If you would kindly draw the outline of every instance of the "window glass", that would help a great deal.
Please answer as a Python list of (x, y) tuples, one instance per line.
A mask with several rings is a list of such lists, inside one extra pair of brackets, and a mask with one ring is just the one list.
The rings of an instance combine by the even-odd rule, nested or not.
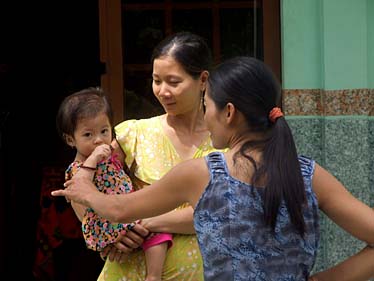
[(188, 10), (184, 9), (182, 10), (174, 10), (172, 14), (173, 28), (173, 32), (185, 31), (189, 31), (197, 34), (201, 36), (206, 39), (212, 49), (212, 14), (211, 10), (207, 9), (199, 10), (194, 9)]
[(262, 21), (262, 9), (253, 9), (221, 9), (220, 12), (221, 47), (221, 59), (226, 59), (234, 56), (243, 55), (248, 55), (256, 57), (263, 60), (263, 50)]
[(261, 1), (220, 1), (216, 0), (206, 1), (188, 1), (184, 0), (156, 1), (122, 0), (122, 18), (124, 98), (125, 104), (124, 110), (125, 118), (143, 118), (157, 115), (164, 112), (152, 92), (152, 66), (150, 62), (151, 53), (155, 45), (171, 32), (188, 31), (198, 34), (205, 38), (212, 51), (213, 57), (216, 63), (228, 58), (239, 55), (251, 55), (263, 60), (263, 17)]
[[(130, 10), (123, 13), (122, 19), (123, 23), (122, 22), (123, 54), (123, 58), (124, 64), (149, 64), (151, 53), (155, 45), (164, 38), (164, 12), (159, 10)], [(126, 66), (123, 70), (126, 71)]]

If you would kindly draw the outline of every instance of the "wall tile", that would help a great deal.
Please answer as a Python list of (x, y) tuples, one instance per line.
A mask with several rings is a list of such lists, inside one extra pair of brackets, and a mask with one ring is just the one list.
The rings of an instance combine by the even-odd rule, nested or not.
[(310, 89), (287, 89), (282, 91), (282, 106), (286, 116), (299, 116), (306, 115), (329, 116), (352, 115), (357, 115), (374, 116), (374, 89), (354, 89), (332, 90)]
[(282, 106), (286, 116), (295, 115), (322, 115), (323, 111), (322, 102), (321, 104), (322, 99), (321, 95), (322, 91), (318, 89), (298, 89), (294, 90), (284, 90), (282, 94)]
[(319, 162), (323, 161), (323, 156), (322, 152), (323, 146), (323, 118), (317, 117), (297, 117), (295, 116), (289, 117), (285, 116), (287, 121), (293, 134), (298, 153), (312, 158)]
[(373, 114), (373, 100), (374, 92), (368, 89), (353, 89), (349, 90), (328, 90), (323, 92), (323, 102), (324, 114), (325, 116), (344, 115), (369, 115)]
[[(370, 130), (370, 118), (365, 116), (351, 117), (339, 116), (341, 117), (326, 117), (324, 130), (325, 138), (324, 157), (325, 155), (325, 168), (338, 178), (338, 179), (353, 195), (367, 204), (371, 204), (373, 194), (371, 188), (372, 184), (371, 180), (372, 174), (371, 156), (373, 152), (371, 149)], [(364, 243), (354, 238), (331, 221), (327, 219), (322, 230), (324, 237), (324, 250), (326, 255), (325, 266), (330, 266), (353, 254), (363, 247)]]
[[(352, 194), (367, 204), (374, 207), (374, 118), (369, 116), (285, 116), (294, 136), (295, 142), (299, 153), (312, 157), (322, 166), (338, 178)], [(321, 236), (321, 241), (314, 271), (319, 271), (337, 263), (356, 252), (364, 246), (364, 243), (354, 238), (335, 224), (321, 212), (320, 214)]]

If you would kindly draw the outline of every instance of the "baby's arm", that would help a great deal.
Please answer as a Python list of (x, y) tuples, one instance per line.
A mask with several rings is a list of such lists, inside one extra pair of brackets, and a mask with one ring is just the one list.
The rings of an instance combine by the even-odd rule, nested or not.
[[(78, 169), (78, 170), (73, 176), (74, 178), (81, 177), (92, 179), (96, 170), (97, 163), (106, 158), (109, 157), (111, 150), (110, 151), (110, 146), (104, 144), (97, 147), (95, 149), (82, 165), (79, 167), (84, 169)], [(81, 222), (82, 220), (85, 212), (87, 208), (83, 205), (73, 201), (72, 200), (71, 205), (77, 217)]]
[[(80, 163), (75, 161), (69, 167), (65, 175), (65, 180), (70, 180), (73, 178), (78, 179), (76, 178), (81, 178), (92, 180), (94, 176), (96, 169), (80, 169), (81, 165)], [(79, 221), (82, 221), (87, 207), (82, 204), (78, 203), (74, 201), (70, 201), (67, 197), (66, 199), (69, 203), (70, 202), (74, 212)]]
[[(132, 185), (130, 180), (124, 173), (121, 166), (116, 166), (112, 157), (108, 157), (107, 154), (112, 152), (109, 145), (97, 147), (91, 155), (87, 159), (84, 164), (89, 163), (90, 166), (93, 163), (98, 162), (96, 170), (96, 174), (94, 181), (97, 189), (102, 192), (110, 195), (126, 193), (132, 191)], [(82, 228), (87, 247), (96, 251), (102, 251), (107, 246), (115, 242), (120, 233), (125, 230), (126, 225), (118, 223), (112, 222), (100, 216), (92, 209), (88, 208), (82, 220)], [(92, 166), (86, 169), (83, 165), (80, 170), (90, 170)], [(105, 157), (104, 161), (101, 160)]]
[[(77, 171), (73, 177), (77, 178), (78, 177), (88, 178), (92, 180), (95, 172), (97, 168), (97, 163), (104, 159), (109, 157), (111, 150), (109, 145), (103, 144), (104, 145), (97, 146), (94, 150), (84, 162), (84, 163), (80, 165), (80, 169)], [(82, 220), (85, 212), (87, 208), (83, 205), (72, 201), (71, 204), (74, 211), (77, 217), (81, 222)]]

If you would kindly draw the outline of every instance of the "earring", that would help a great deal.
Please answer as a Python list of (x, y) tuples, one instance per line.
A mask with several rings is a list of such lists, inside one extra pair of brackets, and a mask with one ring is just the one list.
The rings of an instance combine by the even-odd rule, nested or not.
[(200, 110), (204, 111), (202, 112), (205, 113), (204, 97), (205, 93), (205, 89), (201, 91), (200, 96)]

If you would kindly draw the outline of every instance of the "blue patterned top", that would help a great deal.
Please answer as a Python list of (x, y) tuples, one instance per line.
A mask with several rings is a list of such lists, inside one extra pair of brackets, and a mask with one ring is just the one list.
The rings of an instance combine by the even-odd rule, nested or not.
[(300, 155), (299, 160), (305, 185), (307, 204), (303, 211), (306, 227), (306, 231), (304, 239), (300, 236), (292, 225), (285, 203), (281, 203), (274, 235), (270, 228), (264, 224), (262, 200), (264, 192), (264, 188), (257, 188), (240, 181), (230, 176), (223, 154), (219, 152), (214, 152), (205, 157), (210, 173), (211, 179), (194, 210), (194, 223), (204, 263), (204, 275), (205, 281), (215, 280), (234, 281), (246, 280), (257, 281), (292, 281), (307, 280), (309, 274), (313, 267), (315, 260), (319, 243), (319, 224), (317, 199), (311, 184), (315, 166), (315, 161)]

